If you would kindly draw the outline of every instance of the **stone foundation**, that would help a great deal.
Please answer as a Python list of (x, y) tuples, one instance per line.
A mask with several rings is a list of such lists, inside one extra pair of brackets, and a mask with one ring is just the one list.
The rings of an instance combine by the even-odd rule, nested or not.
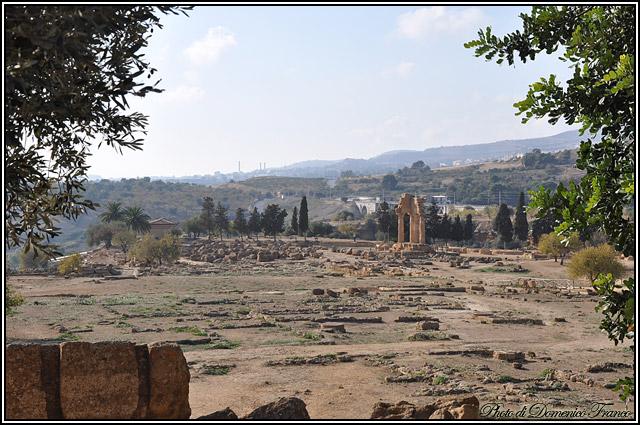
[(67, 342), (60, 344), (11, 344), (6, 347), (6, 381), (5, 406), (6, 418), (10, 420), (33, 419), (189, 419), (191, 412), (188, 401), (189, 382), (190, 378), (187, 364), (179, 345), (170, 343), (138, 344), (127, 342)]

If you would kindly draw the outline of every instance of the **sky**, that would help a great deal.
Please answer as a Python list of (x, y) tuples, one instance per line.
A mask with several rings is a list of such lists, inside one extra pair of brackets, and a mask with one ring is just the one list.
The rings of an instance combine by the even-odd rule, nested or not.
[(473, 49), (465, 49), (463, 44), (477, 38), (478, 30), (490, 26), (498, 37), (523, 27), (518, 14), (530, 11), (530, 6), (442, 6), (420, 5), (392, 6), (241, 6), (197, 6), (185, 15), (166, 15), (161, 20), (163, 28), (155, 30), (143, 52), (158, 76), (163, 93), (128, 99), (132, 110), (150, 116), (142, 152), (124, 150), (122, 156), (107, 146), (92, 150), (89, 174), (106, 178), (201, 175), (239, 171), (247, 172), (264, 167), (279, 167), (306, 160), (337, 160), (345, 158), (369, 158), (391, 150), (422, 150), (433, 147), (487, 143), (503, 140), (543, 137), (578, 128), (561, 122), (552, 126), (545, 120), (533, 120), (523, 125), (512, 104), (525, 98), (529, 85), (553, 73), (563, 82), (571, 75), (570, 69), (556, 57), (538, 56), (534, 62), (499, 65), (474, 56)]

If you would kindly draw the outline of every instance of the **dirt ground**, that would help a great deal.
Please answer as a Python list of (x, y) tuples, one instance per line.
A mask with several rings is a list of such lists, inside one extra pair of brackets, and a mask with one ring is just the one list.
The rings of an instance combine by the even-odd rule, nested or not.
[[(635, 374), (635, 356), (628, 342), (617, 346), (598, 329), (601, 314), (594, 311), (599, 298), (576, 284), (568, 286), (566, 267), (551, 260), (523, 260), (517, 255), (500, 256), (505, 268), (472, 260), (468, 269), (451, 268), (448, 262), (414, 259), (413, 265), (429, 272), (422, 276), (344, 276), (322, 267), (321, 262), (285, 260), (263, 263), (247, 262), (242, 266), (218, 267), (210, 273), (193, 274), (187, 261), (173, 274), (148, 274), (132, 279), (132, 268), (121, 268), (123, 274), (115, 278), (9, 275), (6, 280), (26, 297), (27, 303), (5, 317), (5, 342), (38, 340), (129, 341), (137, 342), (178, 341), (191, 368), (190, 399), (193, 419), (229, 407), (240, 416), (284, 396), (296, 396), (305, 402), (311, 419), (368, 419), (378, 401), (425, 404), (444, 394), (475, 394), (481, 402), (481, 415), (488, 419), (518, 419), (512, 413), (524, 411), (523, 419), (553, 419), (554, 412), (584, 412), (574, 419), (610, 419), (614, 413), (627, 411), (635, 419), (634, 398), (626, 405), (610, 388), (617, 379)], [(324, 258), (354, 261), (349, 255), (323, 250)], [(417, 330), (418, 321), (437, 322), (438, 330)], [(522, 353), (517, 360), (495, 358), (500, 351)], [(323, 324), (343, 324), (345, 332), (322, 330)], [(536, 280), (536, 288), (522, 288), (520, 280)], [(519, 265), (527, 271), (514, 273), (509, 267)], [(323, 295), (312, 295), (313, 288), (326, 290)], [(625, 261), (631, 275), (635, 263)], [(482, 323), (484, 318), (504, 319), (488, 323)], [(336, 292), (337, 298), (327, 295), (328, 288)]]

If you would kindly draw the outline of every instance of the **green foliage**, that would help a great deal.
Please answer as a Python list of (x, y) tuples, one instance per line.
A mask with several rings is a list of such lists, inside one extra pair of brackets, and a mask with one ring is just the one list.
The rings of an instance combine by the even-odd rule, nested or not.
[(256, 235), (257, 236), (261, 230), (261, 225), (262, 219), (261, 215), (258, 211), (254, 206), (254, 210), (251, 212), (248, 224), (249, 231)]
[(454, 219), (454, 221), (451, 227), (451, 239), (454, 241), (459, 242), (463, 240), (464, 238), (464, 228), (461, 221), (460, 216), (456, 215)]
[(143, 97), (152, 92), (162, 92), (154, 86), (141, 84), (135, 80), (146, 73), (149, 78), (155, 71), (145, 60), (141, 51), (154, 27), (161, 27), (157, 12), (174, 13), (185, 8), (161, 6), (65, 6), (10, 5), (4, 8), (5, 46), (5, 122), (5, 242), (9, 248), (16, 246), (34, 247), (49, 256), (54, 256), (56, 247), (49, 240), (60, 233), (55, 224), (60, 219), (74, 219), (97, 205), (82, 195), (87, 178), (89, 147), (97, 140), (120, 151), (124, 147), (139, 151), (142, 144), (138, 134), (145, 131), (147, 117), (137, 112), (127, 113), (127, 94)]
[(518, 203), (516, 208), (513, 226), (514, 235), (519, 241), (526, 242), (528, 239), (528, 232), (529, 228), (526, 214), (525, 207), (524, 192), (520, 192)]
[(203, 221), (200, 216), (195, 216), (183, 221), (182, 226), (183, 231), (191, 237), (197, 238), (202, 233), (206, 232), (206, 228)]
[(226, 214), (227, 212), (227, 208), (223, 207), (219, 201), (216, 207), (215, 207), (213, 220), (214, 224), (214, 227), (217, 231), (219, 235), (221, 240), (224, 232), (229, 230), (229, 222)]
[(33, 249), (25, 252), (24, 250), (20, 251), (19, 256), (19, 269), (23, 270), (28, 269), (35, 269), (33, 268), (41, 269), (46, 267), (48, 263), (49, 258), (45, 256), (42, 252), (39, 253)]
[(500, 375), (498, 378), (497, 382), (500, 383), (518, 382), (518, 379), (515, 378), (509, 375)]
[(446, 384), (447, 380), (447, 378), (446, 377), (441, 375), (442, 376), (435, 377), (433, 381), (433, 384), (436, 385), (441, 385)]
[(25, 303), (25, 299), (23, 295), (18, 292), (12, 285), (7, 284), (5, 290), (5, 315), (13, 311), (13, 309), (22, 305)]
[(105, 248), (110, 249), (115, 234), (125, 229), (125, 225), (121, 222), (109, 222), (111, 223), (101, 222), (96, 224), (89, 226), (86, 232), (86, 242), (88, 246), (96, 246), (104, 242)]
[(102, 213), (97, 216), (103, 222), (107, 223), (120, 221), (124, 219), (124, 211), (120, 202), (110, 202)]
[(63, 259), (59, 262), (58, 269), (60, 274), (65, 275), (75, 271), (79, 271), (83, 260), (79, 253), (75, 253)]
[(124, 217), (123, 220), (127, 227), (137, 233), (147, 233), (150, 229), (150, 225), (149, 223), (150, 217), (148, 214), (144, 213), (142, 208), (138, 206), (131, 207), (126, 207), (123, 214)]
[(136, 242), (137, 238), (135, 233), (129, 230), (124, 229), (118, 231), (113, 237), (113, 243), (121, 248), (124, 253), (126, 254), (130, 247)]
[(381, 187), (386, 190), (392, 190), (396, 188), (398, 183), (398, 181), (396, 177), (392, 174), (386, 174), (382, 179), (381, 183)]
[(248, 234), (249, 230), (248, 227), (248, 223), (245, 217), (244, 210), (243, 208), (238, 208), (236, 211), (236, 215), (233, 223), (233, 227), (235, 231), (239, 233), (242, 239), (242, 235)]
[(344, 210), (334, 215), (331, 219), (335, 221), (342, 221), (353, 220), (354, 218), (354, 213), (350, 211)]
[(334, 227), (328, 223), (324, 223), (319, 221), (313, 221), (310, 226), (309, 233), (313, 236), (326, 237), (335, 231)]
[(262, 216), (261, 225), (265, 235), (272, 236), (276, 241), (276, 235), (284, 231), (284, 220), (287, 215), (286, 210), (281, 210), (277, 204), (271, 204), (266, 207)]
[[(553, 75), (531, 85), (525, 100), (515, 104), (521, 114), (525, 113), (524, 123), (531, 118), (549, 117), (549, 122), (556, 123), (562, 116), (568, 124), (582, 123), (581, 134), (602, 135), (601, 141), (595, 143), (589, 138), (580, 145), (576, 167), (587, 172), (578, 183), (570, 181), (568, 189), (561, 183), (553, 195), (549, 189), (542, 188), (532, 199), (531, 206), (539, 208), (538, 217), (544, 217), (549, 211), (561, 224), (554, 230), (565, 239), (575, 233), (591, 238), (602, 230), (618, 251), (627, 256), (635, 256), (635, 226), (624, 214), (625, 208), (635, 203), (635, 135), (636, 131), (635, 86), (636, 5), (608, 6), (549, 6), (533, 7), (531, 14), (520, 14), (525, 28), (501, 38), (479, 31), (479, 40), (468, 43), (464, 47), (476, 47), (476, 56), (485, 56), (488, 61), (497, 54), (499, 64), (505, 57), (510, 65), (514, 63), (514, 52), (518, 51), (523, 62), (543, 52), (552, 53), (560, 47), (565, 47), (561, 59), (574, 69), (573, 76), (563, 87)], [(616, 344), (623, 341), (627, 334), (624, 327), (635, 322), (635, 311), (628, 308), (635, 298), (635, 279), (628, 279), (620, 293), (616, 292), (614, 277), (600, 278), (597, 288), (602, 298), (604, 317), (600, 326)], [(630, 395), (634, 380), (622, 380), (616, 389)], [(570, 263), (573, 267), (585, 269), (587, 265), (580, 266), (579, 252)], [(591, 282), (595, 278), (592, 273), (587, 272)]]
[(441, 221), (440, 217), (438, 213), (439, 209), (436, 203), (432, 202), (426, 212), (425, 225), (426, 236), (431, 238), (433, 242), (440, 237), (440, 225)]
[(297, 207), (294, 207), (291, 220), (291, 226), (293, 230), (295, 235), (298, 235), (299, 233), (298, 211)]
[(542, 235), (547, 234), (553, 232), (557, 222), (549, 210), (544, 216), (537, 219), (532, 222), (532, 236), (534, 244), (538, 244), (540, 239)]
[(299, 213), (299, 224), (298, 224), (300, 232), (304, 235), (306, 240), (307, 231), (309, 230), (309, 225), (308, 208), (306, 196), (302, 196)]
[(338, 226), (338, 232), (350, 238), (355, 234), (357, 233), (358, 229), (355, 225), (351, 224), (342, 224)]
[(493, 226), (494, 230), (500, 235), (501, 239), (505, 242), (510, 242), (513, 237), (513, 228), (508, 207), (505, 203), (501, 204), (497, 214), (494, 219)]
[(395, 233), (397, 233), (397, 216), (390, 207), (386, 201), (383, 201), (380, 206), (380, 209), (373, 214), (377, 223), (379, 229), (385, 233), (384, 241), (389, 241), (390, 235), (393, 231), (395, 225)]
[(633, 340), (635, 335), (635, 279), (631, 278), (624, 280), (622, 285), (616, 284), (616, 279), (614, 273), (609, 273), (605, 275), (601, 274), (594, 284), (597, 293), (602, 297), (595, 311), (601, 310), (604, 316), (599, 328), (607, 332), (608, 336), (616, 345), (620, 342), (623, 342), (625, 338)]
[(611, 274), (614, 280), (623, 276), (625, 269), (622, 263), (618, 260), (615, 252), (609, 244), (596, 247), (588, 247), (576, 253), (573, 257), (568, 267), (569, 277), (573, 279), (585, 277), (593, 284), (600, 274), (604, 275)]
[(180, 250), (181, 242), (179, 237), (171, 234), (165, 234), (162, 239), (158, 240), (148, 232), (147, 234), (135, 243), (129, 252), (128, 258), (153, 264), (156, 260), (161, 266), (163, 261), (167, 263), (175, 261), (180, 258)]
[(464, 230), (464, 241), (468, 241), (472, 240), (474, 228), (471, 214), (467, 214), (465, 221)]
[(578, 236), (574, 234), (567, 241), (563, 241), (559, 236), (554, 233), (544, 234), (540, 239), (539, 246), (540, 252), (554, 257), (555, 261), (557, 261), (557, 257), (561, 256), (561, 266), (563, 263), (564, 258), (569, 252), (579, 250), (583, 245)]
[(202, 202), (202, 211), (200, 217), (202, 223), (210, 238), (215, 228), (215, 220), (216, 208), (213, 200), (211, 197), (205, 196)]

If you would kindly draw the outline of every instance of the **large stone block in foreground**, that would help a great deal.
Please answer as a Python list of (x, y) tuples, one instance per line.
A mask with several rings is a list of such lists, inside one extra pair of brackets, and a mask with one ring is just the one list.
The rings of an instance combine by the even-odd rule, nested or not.
[(79, 342), (67, 342), (60, 345), (60, 402), (63, 414), (65, 419), (128, 419), (133, 417), (138, 405), (139, 382), (138, 373), (138, 366), (133, 342), (101, 342), (97, 343)]
[(41, 377), (42, 365), (41, 358), (42, 346), (35, 344), (16, 344), (6, 346), (5, 393), (6, 408), (5, 412), (6, 418), (11, 420), (20, 419), (47, 419), (46, 396), (41, 383)]
[(186, 360), (179, 346), (175, 343), (157, 342), (148, 345), (149, 353), (149, 380), (150, 384), (149, 401), (146, 417), (148, 419), (188, 419), (192, 413), (189, 404), (189, 386), (190, 376)]

